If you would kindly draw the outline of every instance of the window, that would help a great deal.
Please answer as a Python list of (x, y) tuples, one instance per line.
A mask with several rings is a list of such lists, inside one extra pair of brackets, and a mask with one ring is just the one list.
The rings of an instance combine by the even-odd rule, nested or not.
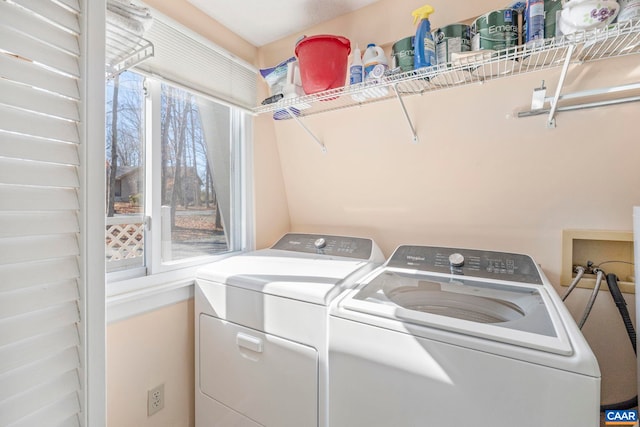
[(154, 273), (180, 267), (186, 263), (237, 249), (240, 243), (232, 230), (241, 224), (238, 209), (233, 208), (240, 194), (231, 173), (238, 170), (241, 135), (238, 131), (242, 116), (238, 109), (217, 103), (207, 97), (127, 70), (106, 83), (106, 181), (107, 185), (106, 258), (108, 272), (121, 272), (113, 276), (131, 277)]
[[(105, 167), (106, 203), (105, 254), (108, 277), (107, 299), (110, 316), (130, 315), (139, 306), (138, 302), (167, 301), (168, 295), (146, 298), (162, 288), (183, 296), (197, 266), (228, 253), (250, 247), (252, 241), (250, 181), (244, 177), (248, 170), (244, 165), (251, 162), (251, 151), (245, 142), (251, 139), (251, 126), (247, 116), (256, 101), (257, 69), (156, 10), (144, 6), (145, 21), (135, 39), (145, 46), (144, 56), (136, 49), (113, 56), (107, 48), (109, 79), (106, 85)], [(107, 27), (109, 35), (118, 39), (121, 22), (117, 20)], [(120, 70), (131, 68), (118, 74), (109, 70)]]
[(141, 202), (144, 198), (145, 155), (144, 146), (144, 79), (137, 74), (126, 72), (107, 82), (106, 97), (106, 167), (107, 209), (106, 232), (106, 259), (108, 272), (129, 269), (135, 267), (144, 268), (145, 244), (145, 211)]
[(222, 212), (223, 207), (230, 207), (230, 182), (231, 108), (208, 101), (189, 92), (166, 84), (161, 84), (161, 153), (161, 177), (162, 229), (164, 245), (162, 249), (162, 261), (169, 261), (228, 251), (230, 247), (224, 223), (229, 220), (229, 215)]

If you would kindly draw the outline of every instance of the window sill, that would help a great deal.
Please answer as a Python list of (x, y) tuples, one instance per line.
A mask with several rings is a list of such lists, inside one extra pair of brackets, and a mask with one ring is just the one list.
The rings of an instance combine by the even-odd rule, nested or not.
[(153, 275), (112, 282), (107, 284), (106, 306), (107, 310), (107, 324), (132, 317), (192, 298), (194, 293), (193, 288), (197, 271), (202, 266), (233, 255), (237, 255), (237, 251), (222, 257), (216, 257), (204, 263)]

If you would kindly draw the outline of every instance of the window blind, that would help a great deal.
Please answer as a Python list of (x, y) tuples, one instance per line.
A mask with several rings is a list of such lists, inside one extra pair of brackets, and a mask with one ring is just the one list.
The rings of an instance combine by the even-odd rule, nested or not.
[(255, 107), (256, 101), (257, 70), (252, 66), (232, 56), (195, 33), (158, 13), (153, 12), (154, 22), (144, 37), (154, 45), (154, 56), (134, 67), (140, 71), (160, 76), (187, 89), (205, 94), (234, 105), (249, 109)]
[(81, 116), (79, 80), (81, 75), (80, 32), (80, 0), (0, 0), (0, 426), (15, 427), (80, 426), (83, 347), (80, 330), (82, 283), (79, 264), (80, 248), (79, 153)]

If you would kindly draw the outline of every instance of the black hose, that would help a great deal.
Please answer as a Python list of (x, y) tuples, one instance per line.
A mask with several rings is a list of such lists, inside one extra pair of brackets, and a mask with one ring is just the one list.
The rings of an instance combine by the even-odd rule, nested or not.
[(602, 412), (610, 410), (621, 410), (635, 408), (638, 404), (638, 397), (637, 395), (631, 399), (621, 402), (614, 403), (610, 404), (604, 404), (600, 406), (600, 411)]
[(626, 329), (634, 351), (637, 355), (636, 344), (636, 333), (630, 317), (624, 297), (617, 283), (618, 277), (614, 274), (611, 273), (606, 276), (607, 283), (614, 301), (617, 306)]
[[(625, 299), (617, 284), (617, 275), (610, 273), (606, 277), (610, 292), (616, 305), (617, 306), (626, 329), (634, 351), (637, 356), (636, 343), (636, 333), (630, 318)], [(600, 411), (603, 412), (607, 410), (620, 410), (633, 408), (638, 405), (638, 398), (637, 394), (634, 398), (621, 402), (603, 405), (600, 406)]]

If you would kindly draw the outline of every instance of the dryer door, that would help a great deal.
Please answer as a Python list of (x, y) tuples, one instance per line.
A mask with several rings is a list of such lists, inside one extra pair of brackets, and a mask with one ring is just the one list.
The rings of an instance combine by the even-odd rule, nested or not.
[[(200, 370), (199, 386), (202, 392), (231, 410), (226, 416), (245, 417), (266, 427), (286, 427), (317, 426), (318, 370), (318, 355), (316, 349), (210, 316), (201, 314), (200, 319)], [(230, 425), (243, 425), (237, 419)], [(216, 420), (211, 420), (215, 426)]]

